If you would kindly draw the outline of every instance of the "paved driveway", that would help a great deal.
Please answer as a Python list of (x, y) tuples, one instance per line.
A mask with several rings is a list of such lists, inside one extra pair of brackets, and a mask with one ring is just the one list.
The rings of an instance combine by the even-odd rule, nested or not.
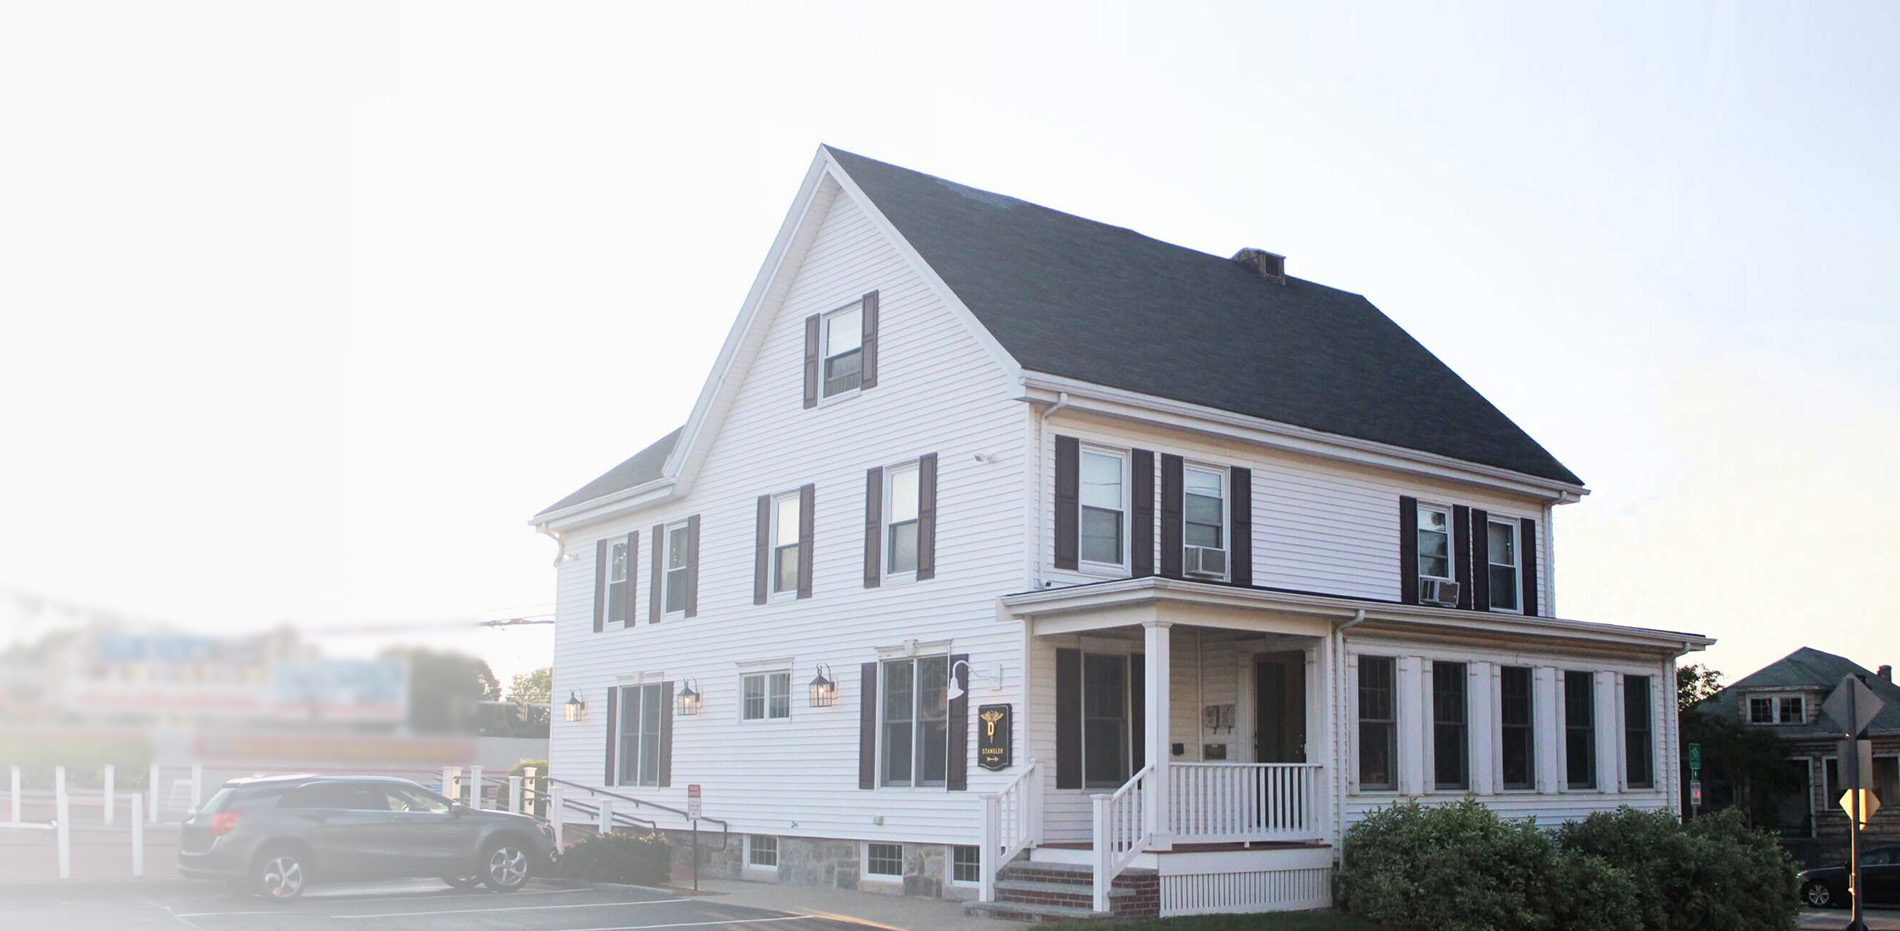
[(705, 928), (720, 931), (861, 931), (865, 926), (835, 918), (723, 904), (719, 897), (685, 897), (638, 891), (565, 890), (532, 886), (514, 894), (500, 895), (481, 890), (457, 892), (435, 882), (313, 888), (297, 901), (276, 907), (257, 899), (232, 896), (215, 886), (172, 886), (74, 898), (51, 894), (11, 897), (0, 887), (0, 927), (57, 931), (119, 931), (136, 928), (157, 931), (592, 931), (628, 931)]

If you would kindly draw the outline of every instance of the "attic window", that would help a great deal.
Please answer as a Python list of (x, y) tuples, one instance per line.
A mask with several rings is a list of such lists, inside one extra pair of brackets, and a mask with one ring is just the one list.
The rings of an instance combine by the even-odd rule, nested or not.
[(1805, 699), (1799, 694), (1755, 695), (1749, 698), (1749, 723), (1759, 725), (1797, 725), (1806, 723)]
[(862, 352), (863, 330), (862, 304), (854, 304), (826, 315), (822, 321), (822, 394), (826, 399), (855, 392), (861, 387), (863, 363)]

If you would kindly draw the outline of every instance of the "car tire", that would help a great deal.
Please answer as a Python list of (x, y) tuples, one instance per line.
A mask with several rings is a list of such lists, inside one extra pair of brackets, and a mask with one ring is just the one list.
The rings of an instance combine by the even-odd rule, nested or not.
[(308, 856), (297, 847), (281, 846), (266, 849), (253, 860), (249, 881), (253, 892), (268, 901), (276, 903), (285, 903), (300, 897), (310, 880)]
[(525, 845), (512, 839), (501, 839), (486, 847), (480, 861), (481, 881), (495, 892), (513, 892), (524, 886), (530, 877), (530, 855)]
[(1817, 881), (1810, 881), (1802, 889), (1800, 894), (1802, 902), (1809, 907), (1820, 908), (1830, 908), (1838, 905), (1831, 889), (1824, 883)]
[(443, 882), (453, 888), (460, 890), (466, 890), (481, 884), (483, 879), (479, 874), (461, 877), (449, 876), (440, 877)]

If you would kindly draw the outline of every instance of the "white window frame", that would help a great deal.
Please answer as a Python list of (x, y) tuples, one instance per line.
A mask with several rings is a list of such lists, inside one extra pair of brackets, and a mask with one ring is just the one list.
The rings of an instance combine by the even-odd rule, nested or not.
[[(895, 656), (881, 657), (878, 663), (876, 753), (876, 785), (878, 789), (939, 792), (947, 789), (949, 764), (947, 690), (954, 680), (955, 668), (950, 662), (948, 651), (918, 652), (915, 656)], [(922, 710), (921, 678), (916, 671), (918, 661), (942, 659), (946, 665), (946, 711), (945, 778), (940, 782), (923, 782), (921, 752)], [(905, 783), (889, 782), (887, 773), (886, 706), (885, 695), (890, 683), (888, 671), (891, 666), (904, 663), (912, 664), (911, 707), (911, 764), (909, 781)]]
[[(1515, 606), (1508, 608), (1498, 607), (1494, 602), (1489, 610), (1501, 613), (1522, 614), (1524, 606), (1523, 579), (1521, 559), (1521, 525), (1516, 521), (1491, 518), (1487, 520), (1486, 534), (1491, 526), (1499, 526), (1507, 528), (1511, 536), (1511, 547), (1513, 562), (1508, 565), (1511, 571), (1515, 601)], [(1487, 541), (1487, 565), (1485, 566), (1487, 590), (1490, 590), (1489, 570), (1494, 567), (1506, 567), (1507, 564), (1499, 563), (1493, 559)], [(1492, 601), (1496, 602), (1494, 592)]]
[[(746, 834), (743, 866), (745, 870), (778, 873), (782, 846), (777, 835), (764, 835)], [(768, 839), (772, 842), (771, 847), (772, 864), (768, 865), (756, 863), (754, 859), (755, 853), (759, 848), (755, 845), (755, 841)]]
[[(740, 723), (750, 725), (791, 721), (792, 697), (790, 669), (783, 667), (749, 670), (740, 673), (737, 707)], [(755, 679), (761, 680), (762, 714), (758, 717), (749, 716), (747, 707), (748, 697), (746, 691), (749, 681)], [(785, 714), (773, 715), (773, 679), (782, 679), (785, 686)]]
[[(905, 846), (902, 842), (866, 841), (860, 846), (860, 875), (865, 881), (888, 883), (900, 883), (904, 880)], [(898, 851), (898, 872), (894, 874), (871, 872), (870, 865), (871, 860), (870, 849), (874, 845), (896, 847)]]
[[(819, 319), (818, 390), (818, 404), (823, 405), (855, 397), (862, 392), (863, 356), (863, 301), (861, 299), (822, 314)], [(858, 386), (835, 394), (826, 393), (827, 362), (833, 357), (830, 345), (830, 328), (832, 319), (853, 312), (858, 314), (859, 326), (860, 382)]]
[[(1798, 694), (1784, 694), (1776, 696), (1775, 706), (1777, 723), (1781, 725), (1802, 725), (1808, 723), (1806, 700), (1805, 696)], [(1786, 703), (1792, 701), (1798, 703), (1801, 710), (1799, 716), (1792, 721), (1784, 713), (1786, 709)]]
[(881, 584), (900, 584), (916, 581), (916, 568), (901, 572), (893, 571), (890, 562), (896, 480), (897, 476), (907, 473), (915, 475), (918, 479), (916, 509), (918, 516), (911, 521), (919, 530), (918, 544), (921, 548), (921, 476), (920, 459), (884, 468), (884, 484), (882, 492), (882, 509), (879, 539), (879, 561), (881, 572)]
[[(1229, 473), (1227, 469), (1205, 464), (1187, 463), (1183, 466), (1181, 530), (1184, 556), (1187, 547), (1194, 544), (1187, 543), (1187, 498), (1189, 493), (1188, 474), (1197, 472), (1215, 477), (1220, 489), (1220, 527), (1221, 545), (1216, 548), (1232, 556), (1231, 490), (1229, 486)], [(1231, 576), (1231, 558), (1227, 571), (1220, 577), (1225, 580)]]
[(1446, 538), (1446, 576), (1427, 575), (1422, 569), (1423, 552), (1415, 553), (1414, 569), (1420, 579), (1435, 579), (1449, 582), (1457, 579), (1457, 559), (1453, 521), (1454, 511), (1450, 506), (1444, 506), (1420, 501), (1417, 506), (1417, 520), (1418, 528), (1414, 534), (1428, 532), (1424, 519), (1426, 512), (1435, 512), (1444, 515), (1444, 534)]
[[(1802, 725), (1809, 722), (1806, 697), (1800, 693), (1782, 692), (1764, 692), (1748, 694), (1746, 708), (1748, 725), (1765, 727)], [(1770, 702), (1771, 720), (1764, 722), (1755, 721), (1753, 711), (1755, 701), (1766, 701)], [(1790, 720), (1782, 716), (1783, 703), (1790, 700), (1799, 701), (1803, 712), (1798, 719)]]
[[(1132, 510), (1131, 503), (1131, 454), (1126, 450), (1084, 444), (1079, 449), (1077, 463), (1078, 474), (1076, 532), (1077, 564), (1080, 571), (1119, 577), (1127, 573), (1130, 563)], [(1118, 547), (1121, 559), (1113, 564), (1086, 558), (1083, 532), (1084, 522), (1083, 517), (1088, 507), (1082, 501), (1082, 484), (1083, 464), (1091, 454), (1116, 459), (1120, 465), (1120, 542)]]
[[(624, 626), (633, 626), (634, 606), (631, 601), (629, 583), (633, 577), (635, 569), (627, 558), (627, 540), (623, 537), (610, 543), (607, 562), (606, 603), (602, 608), (604, 614), (602, 626), (616, 622), (612, 608), (614, 586), (620, 586), (622, 594), (622, 616), (617, 620)], [(616, 554), (623, 573), (617, 581), (613, 575), (613, 568), (616, 563)]]
[[(641, 684), (622, 684), (618, 698), (621, 707), (615, 709), (616, 734), (614, 772), (616, 786), (655, 788), (659, 786), (659, 771), (667, 766), (663, 758), (666, 750), (661, 738), (666, 726), (665, 718), (670, 709), (665, 706), (664, 682), (649, 681)], [(654, 770), (649, 774), (641, 764), (640, 755), (649, 736), (655, 741)], [(650, 735), (645, 731), (644, 716), (650, 700), (659, 710), (659, 719), (654, 733)], [(637, 693), (640, 697), (641, 716), (631, 721), (626, 709), (629, 693)], [(625, 777), (627, 756), (626, 745), (631, 726), (634, 748), (634, 764), (631, 777)]]
[[(682, 520), (664, 525), (662, 530), (661, 593), (662, 619), (676, 619), (685, 617), (685, 597), (682, 596), (680, 609), (669, 609), (668, 605), (675, 586), (674, 573), (678, 572), (681, 576), (680, 585), (692, 574), (689, 521)], [(677, 531), (680, 545), (686, 550), (682, 555), (682, 567), (677, 570), (671, 568), (674, 539)]]
[[(976, 887), (981, 885), (981, 845), (953, 845), (945, 845), (944, 859), (946, 870), (946, 882), (951, 885), (958, 886)], [(961, 880), (956, 878), (956, 860), (957, 852), (960, 848), (972, 850), (977, 855), (977, 878), (972, 880)]]
[[(798, 579), (795, 571), (792, 588), (779, 590), (779, 551), (787, 546), (779, 542), (782, 527), (780, 515), (781, 505), (787, 502), (792, 504), (798, 518), (802, 521), (802, 497), (800, 491), (794, 490), (773, 495), (770, 499), (768, 529), (768, 578), (767, 582), (768, 602), (794, 601), (798, 595)], [(800, 550), (799, 527), (796, 523), (792, 529), (794, 540), (788, 547), (798, 551), (798, 558), (803, 559), (805, 554)]]

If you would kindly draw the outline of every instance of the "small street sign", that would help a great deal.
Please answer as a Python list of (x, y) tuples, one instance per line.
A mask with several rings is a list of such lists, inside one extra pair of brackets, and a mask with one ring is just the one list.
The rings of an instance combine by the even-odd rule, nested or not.
[(1692, 807), (1699, 808), (1702, 804), (1702, 785), (1699, 779), (1691, 780), (1690, 786), (1691, 802)]
[(1688, 743), (1688, 763), (1693, 781), (1699, 774), (1702, 762), (1702, 757), (1700, 743)]
[(1843, 812), (1852, 817), (1855, 795), (1860, 796), (1860, 825), (1865, 828), (1874, 815), (1881, 807), (1881, 802), (1871, 789), (1850, 789), (1843, 793), (1839, 800)]
[(687, 795), (687, 816), (689, 820), (699, 820), (702, 816), (702, 799), (701, 786), (697, 784), (689, 784)]
[(1860, 738), (1885, 704), (1857, 677), (1850, 674), (1843, 677), (1842, 683), (1827, 697), (1822, 706), (1823, 713), (1842, 728), (1842, 733), (1851, 738)]

